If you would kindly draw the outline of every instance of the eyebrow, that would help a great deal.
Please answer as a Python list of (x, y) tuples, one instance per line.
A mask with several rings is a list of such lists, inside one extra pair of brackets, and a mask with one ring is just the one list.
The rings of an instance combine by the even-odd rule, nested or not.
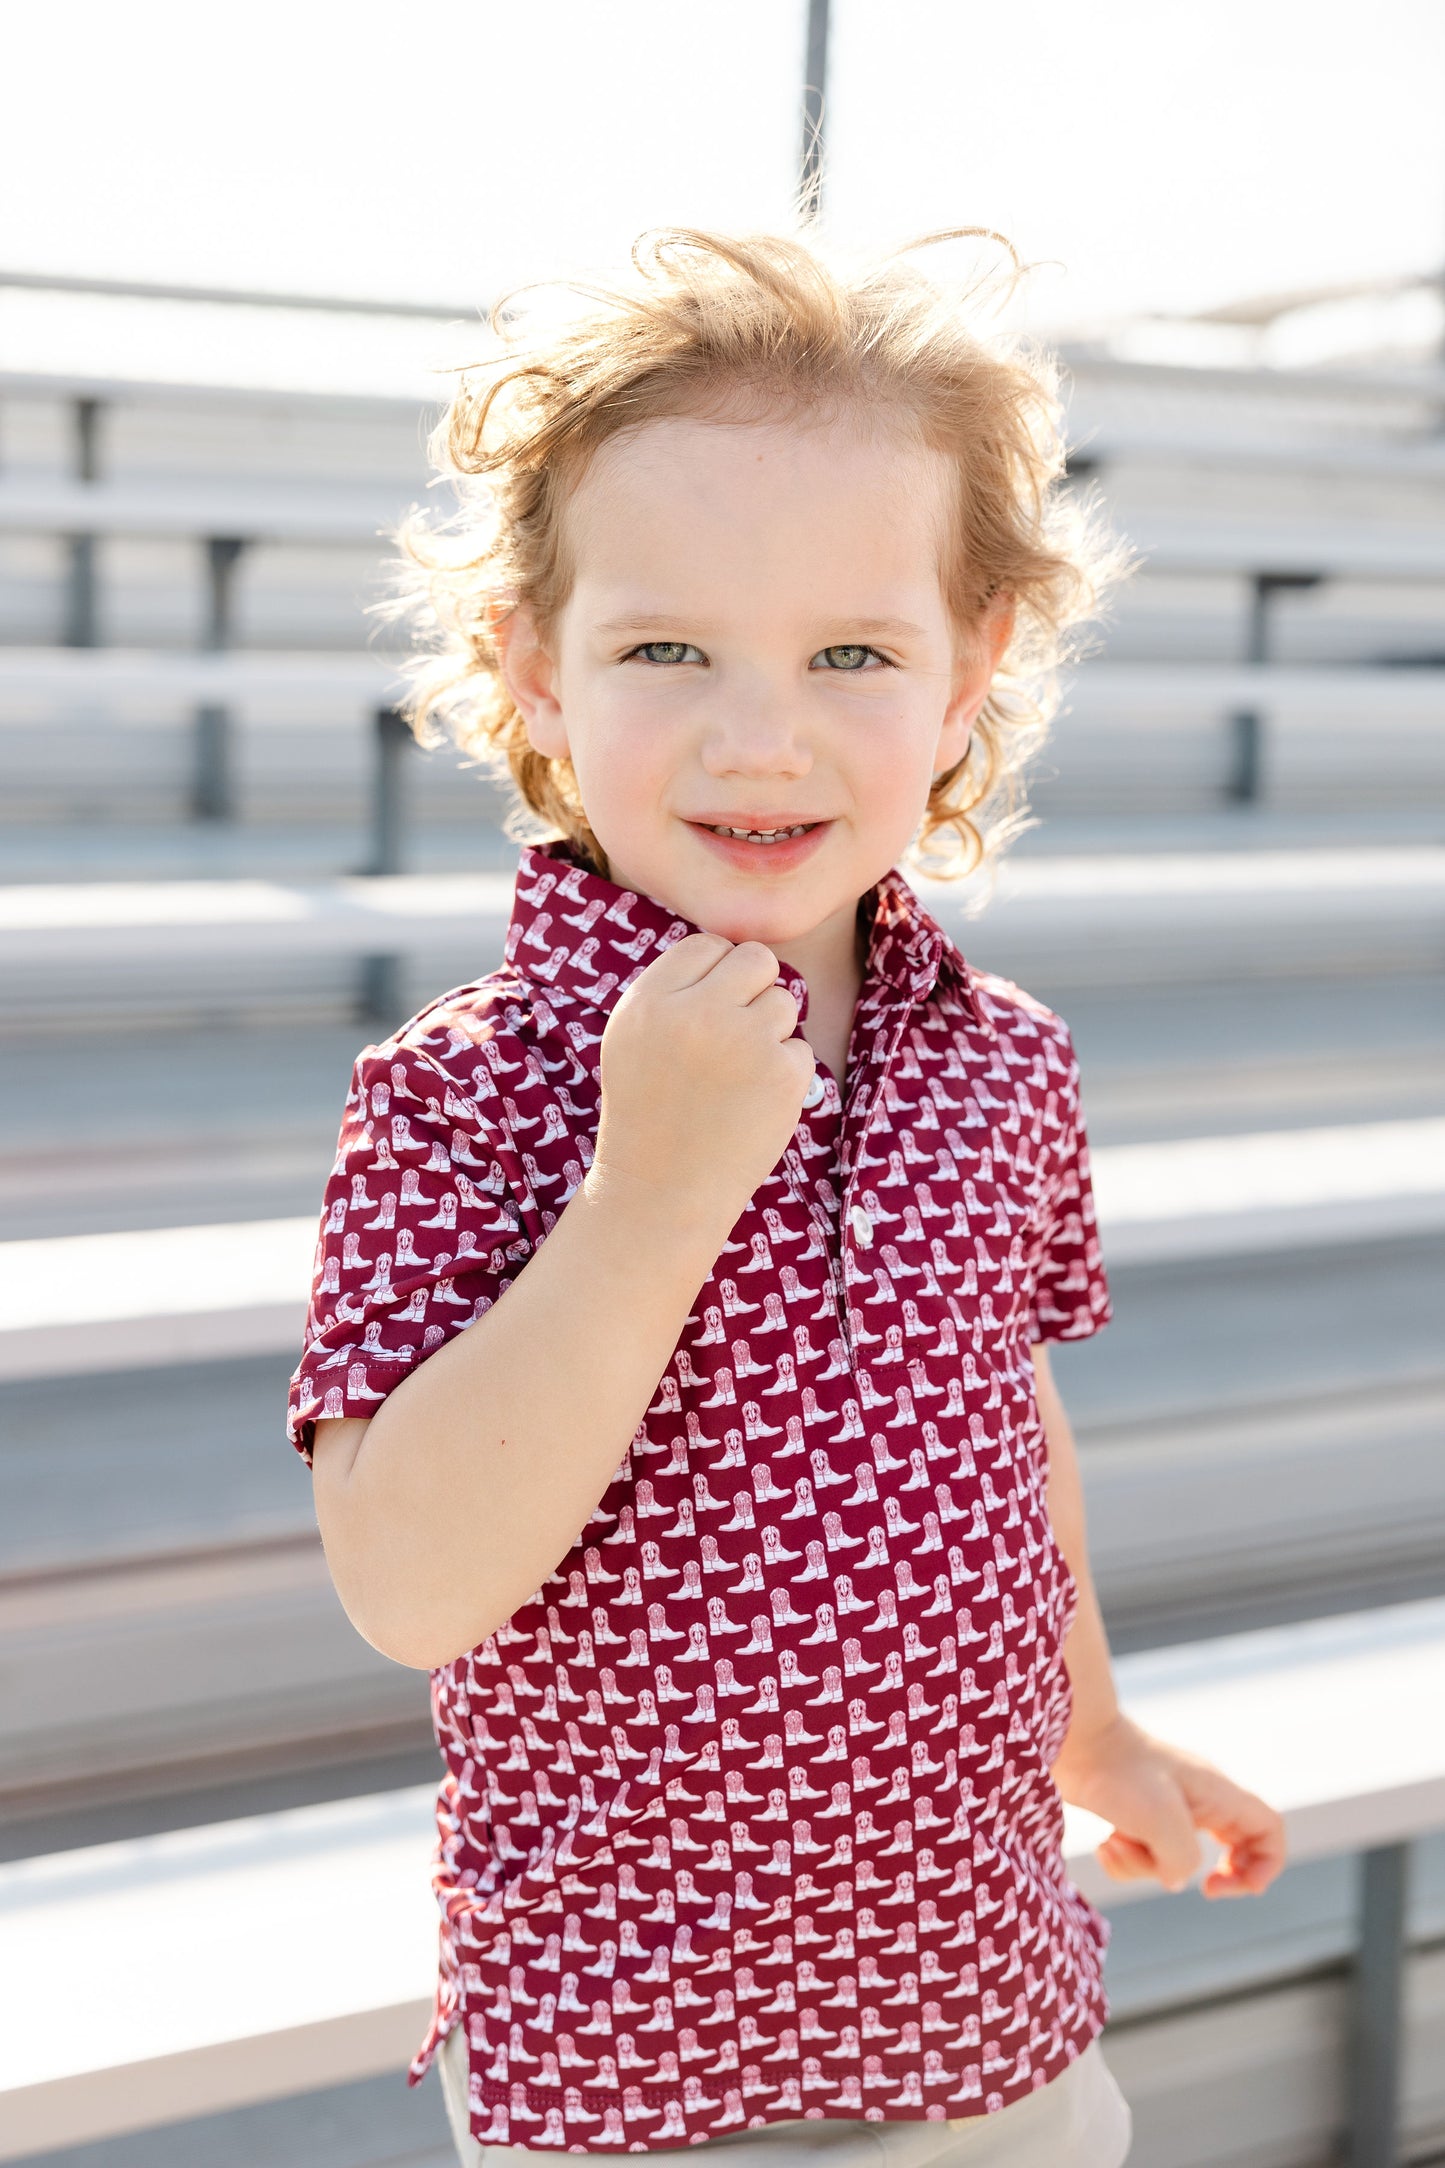
[[(698, 618), (686, 618), (662, 612), (635, 611), (598, 623), (594, 629), (600, 634), (618, 634), (645, 629), (701, 630)], [(868, 617), (862, 618), (840, 616), (832, 622), (852, 632), (879, 638), (927, 638), (926, 629), (902, 619)]]
[(664, 612), (631, 611), (620, 616), (599, 622), (594, 628), (597, 632), (616, 634), (652, 627), (681, 629), (685, 626), (697, 627), (697, 620), (672, 616)]
[(839, 622), (846, 622), (848, 629), (878, 637), (927, 638), (926, 629), (907, 621), (894, 618), (849, 618)]

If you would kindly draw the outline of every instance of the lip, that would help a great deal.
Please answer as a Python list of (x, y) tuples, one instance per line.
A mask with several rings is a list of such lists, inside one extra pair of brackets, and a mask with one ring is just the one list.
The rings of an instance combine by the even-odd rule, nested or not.
[[(750, 875), (773, 873), (779, 875), (790, 872), (812, 856), (820, 847), (833, 822), (825, 820), (808, 825), (805, 833), (783, 842), (761, 844), (715, 834), (710, 823), (689, 822), (703, 846), (734, 870)], [(799, 825), (797, 817), (787, 821), (771, 817), (765, 822), (750, 818), (750, 826), (780, 828)], [(727, 826), (742, 826), (741, 821), (728, 821)]]
[(688, 817), (690, 825), (708, 827), (721, 826), (762, 831), (773, 831), (803, 825), (823, 825), (818, 817), (806, 816), (796, 812), (776, 812), (760, 813), (751, 811), (744, 814), (734, 813), (723, 815)]

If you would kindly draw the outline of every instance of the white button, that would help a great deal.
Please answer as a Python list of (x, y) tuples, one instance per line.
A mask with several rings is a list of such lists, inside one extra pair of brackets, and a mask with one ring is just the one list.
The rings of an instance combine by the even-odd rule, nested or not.
[(826, 1095), (826, 1082), (822, 1074), (816, 1068), (804, 1096), (803, 1105), (807, 1107), (816, 1106)]
[(855, 1236), (860, 1246), (870, 1248), (873, 1238), (873, 1225), (868, 1212), (862, 1207), (856, 1204), (850, 1208), (849, 1216)]

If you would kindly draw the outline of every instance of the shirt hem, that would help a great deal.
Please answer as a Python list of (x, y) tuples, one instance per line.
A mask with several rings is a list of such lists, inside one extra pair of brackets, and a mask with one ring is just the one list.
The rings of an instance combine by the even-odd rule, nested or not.
[[(781, 2067), (766, 2086), (745, 2088), (737, 2070), (705, 2081), (715, 2089), (706, 2107), (687, 2104), (679, 2084), (642, 2084), (612, 2092), (590, 2088), (542, 2088), (520, 2080), (479, 2079), (481, 2110), (472, 2112), (470, 2127), (474, 2141), (548, 2152), (674, 2150), (739, 2130), (801, 2120), (959, 2123), (998, 2113), (1052, 2084), (1103, 2033), (1110, 2012), (1103, 1986), (1057, 2050), (1006, 2086), (979, 2061), (959, 2063), (944, 2076), (925, 2083), (917, 2069), (889, 2075), (863, 2086), (859, 2070), (819, 2078), (799, 2061)], [(725, 2114), (724, 2089), (742, 2096), (732, 2115)], [(563, 2134), (546, 2134), (549, 2112), (563, 2123)], [(452, 2026), (430, 2038), (428, 2062)], [(610, 2114), (622, 2129), (607, 2135), (602, 2127)]]

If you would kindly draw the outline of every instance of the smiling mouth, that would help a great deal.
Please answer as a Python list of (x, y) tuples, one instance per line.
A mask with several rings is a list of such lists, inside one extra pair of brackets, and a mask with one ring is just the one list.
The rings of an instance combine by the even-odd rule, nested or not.
[(721, 837), (766, 844), (788, 840), (808, 832), (824, 823), (813, 821), (797, 823), (790, 826), (765, 829), (750, 829), (720, 824), (693, 823)]

